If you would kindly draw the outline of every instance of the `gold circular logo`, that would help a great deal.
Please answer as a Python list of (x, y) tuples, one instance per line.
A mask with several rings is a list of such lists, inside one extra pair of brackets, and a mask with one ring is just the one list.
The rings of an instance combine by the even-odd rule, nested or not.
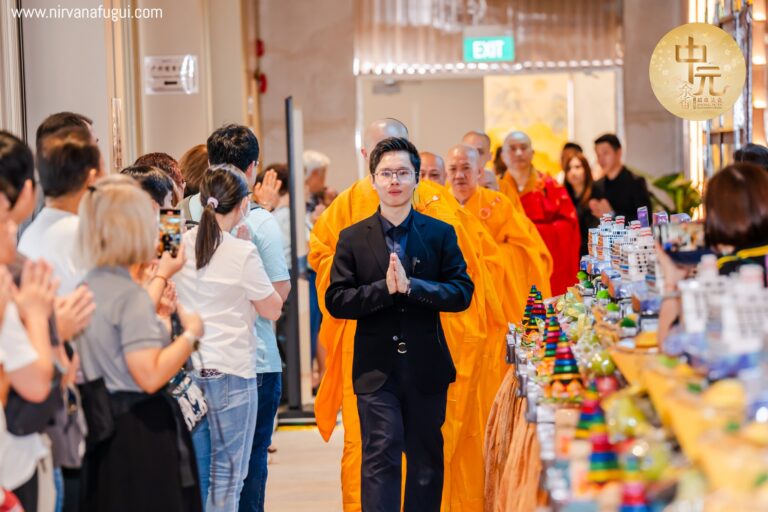
[(723, 30), (713, 25), (702, 23), (690, 23), (671, 30), (658, 43), (652, 55), (649, 68), (651, 87), (657, 99), (670, 113), (687, 120), (700, 121), (714, 118), (730, 110), (742, 92), (746, 75), (745, 58), (734, 38)]

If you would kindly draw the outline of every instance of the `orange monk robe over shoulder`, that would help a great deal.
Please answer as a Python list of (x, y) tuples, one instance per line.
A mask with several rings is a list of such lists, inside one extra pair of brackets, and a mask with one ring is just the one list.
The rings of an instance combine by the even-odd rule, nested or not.
[[(462, 441), (454, 457), (455, 464), (463, 468), (471, 465), (460, 465), (462, 454), (469, 458), (482, 451), (467, 446), (465, 451), (465, 443), (480, 441), (485, 442), (485, 428), (498, 390), (508, 367), (506, 360), (506, 335), (508, 328), (508, 322), (514, 319), (507, 316), (503, 304), (508, 301), (504, 279), (504, 253), (480, 220), (466, 208), (458, 207), (466, 231), (474, 232), (481, 261), (485, 264), (487, 270), (484, 273), (485, 291), (487, 299), (488, 335), (480, 351), (479, 373), (476, 377), (476, 382), (480, 423), (478, 427), (481, 431), (476, 435)], [(477, 478), (472, 474), (464, 474), (464, 479)], [(474, 418), (468, 417), (468, 422)], [(464, 510), (453, 508), (452, 510)]]
[[(482, 510), (483, 478), (479, 477), (482, 467), (482, 442), (486, 417), (481, 418), (476, 388), (480, 372), (481, 356), (479, 352), (487, 335), (486, 304), (499, 303), (494, 292), (486, 293), (487, 272), (474, 247), (471, 233), (464, 230), (460, 218), (463, 214), (454, 199), (439, 185), (425, 181), (419, 184), (414, 200), (416, 210), (454, 225), (468, 268), (468, 273), (475, 283), (475, 294), (469, 309), (461, 313), (442, 314), (441, 319), (452, 356), (457, 369), (457, 382), (449, 387), (446, 420), (443, 428), (445, 451), (444, 509), (465, 510)], [(337, 241), (341, 230), (372, 215), (378, 206), (378, 197), (368, 178), (364, 178), (340, 194), (316, 222), (310, 238), (309, 262), (317, 272), (317, 286), (320, 306), (324, 313), (319, 339), (327, 348), (327, 370), (320, 387), (315, 404), (316, 419), (322, 436), (328, 440), (335, 426), (339, 406), (342, 410), (345, 440), (342, 464), (342, 492), (345, 512), (360, 510), (360, 478), (361, 446), (359, 420), (351, 376), (356, 322), (333, 319), (325, 310), (324, 296), (330, 281), (330, 272)], [(458, 457), (454, 456), (458, 446)]]
[[(516, 208), (508, 198), (499, 192), (479, 187), (464, 205), (465, 210), (471, 213), (479, 222), (488, 235), (483, 258), (489, 268), (495, 282), (502, 285), (495, 288), (501, 300), (505, 318), (509, 321), (520, 322), (530, 287), (534, 284), (541, 289), (545, 296), (549, 296), (549, 277), (552, 268), (551, 257), (537, 231), (521, 209)], [(482, 373), (488, 377), (480, 382), (481, 402), (483, 406), (482, 415), (488, 417), (499, 386), (508, 370), (505, 360), (506, 346), (489, 345)], [(499, 335), (503, 338), (506, 331), (506, 324)]]
[(502, 295), (504, 299), (505, 312), (509, 321), (518, 321), (522, 314), (530, 287), (535, 284), (546, 298), (550, 293), (549, 280), (553, 269), (551, 255), (535, 227), (520, 208), (516, 208), (514, 203), (502, 193), (479, 187), (463, 206), (480, 220), (503, 253), (502, 269), (497, 270), (497, 278), (503, 279), (505, 291)]
[(504, 175), (498, 179), (499, 185), (499, 191), (509, 198), (513, 203), (516, 209), (522, 209), (522, 205), (520, 201), (518, 192), (513, 180), (508, 179), (509, 174), (505, 171)]
[[(565, 188), (549, 176), (532, 169), (526, 187), (519, 193), (519, 199), (528, 217), (536, 226), (554, 259), (554, 269), (550, 281), (553, 295), (565, 294), (567, 287), (575, 282), (579, 266), (580, 232), (576, 210)], [(509, 195), (511, 188), (518, 195), (514, 178), (507, 172), (502, 180)]]

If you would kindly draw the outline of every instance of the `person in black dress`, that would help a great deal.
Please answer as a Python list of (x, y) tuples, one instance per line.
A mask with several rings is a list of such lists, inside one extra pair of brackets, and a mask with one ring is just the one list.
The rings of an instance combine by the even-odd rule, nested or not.
[(565, 177), (564, 185), (576, 209), (580, 227), (581, 241), (580, 255), (586, 255), (588, 252), (588, 229), (599, 226), (599, 220), (592, 213), (589, 203), (592, 198), (592, 194), (594, 182), (591, 169), (589, 163), (586, 158), (582, 153), (574, 153), (564, 165)]

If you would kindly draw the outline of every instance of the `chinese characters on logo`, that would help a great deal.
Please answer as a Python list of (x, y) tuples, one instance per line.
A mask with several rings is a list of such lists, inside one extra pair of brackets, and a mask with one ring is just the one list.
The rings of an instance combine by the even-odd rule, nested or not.
[(704, 23), (689, 23), (670, 30), (659, 42), (653, 52), (649, 66), (649, 78), (654, 94), (664, 108), (674, 115), (690, 121), (703, 121), (713, 119), (728, 112), (741, 97), (746, 79), (746, 62), (742, 49), (732, 35), (715, 25)]
[[(721, 91), (717, 90), (715, 80), (722, 77), (720, 66), (707, 62), (707, 46), (703, 44), (699, 45), (695, 44), (694, 37), (689, 35), (687, 45), (675, 45), (675, 62), (688, 64), (688, 82), (683, 82), (679, 89), (680, 93), (679, 98), (680, 106), (685, 109), (703, 110), (714, 109), (721, 109), (723, 105), (722, 97), (728, 88), (727, 84)], [(698, 88), (694, 93), (695, 83), (699, 79)]]

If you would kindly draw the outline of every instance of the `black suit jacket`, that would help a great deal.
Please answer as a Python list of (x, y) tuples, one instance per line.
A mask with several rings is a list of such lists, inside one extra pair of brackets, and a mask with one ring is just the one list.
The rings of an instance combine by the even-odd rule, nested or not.
[(405, 270), (411, 282), (410, 294), (389, 294), (386, 283), (386, 272), (389, 265), (389, 255), (378, 213), (342, 231), (337, 246), (331, 273), (331, 281), (325, 297), (327, 310), (336, 318), (357, 320), (353, 365), (353, 386), (356, 394), (372, 393), (383, 385), (394, 366), (398, 345), (402, 341), (406, 342), (409, 377), (424, 393), (442, 393), (457, 376), (440, 322), (439, 312), (460, 312), (469, 307), (474, 290), (474, 286), (466, 271), (466, 264), (457, 242), (457, 237), (452, 226), (415, 211), (407, 241)]
[(627, 224), (633, 220), (637, 220), (637, 209), (643, 206), (647, 206), (650, 213), (651, 205), (650, 195), (645, 178), (636, 175), (625, 166), (614, 180), (609, 180), (605, 175), (594, 183), (592, 194), (592, 198), (608, 200), (617, 216), (621, 215), (625, 217)]

